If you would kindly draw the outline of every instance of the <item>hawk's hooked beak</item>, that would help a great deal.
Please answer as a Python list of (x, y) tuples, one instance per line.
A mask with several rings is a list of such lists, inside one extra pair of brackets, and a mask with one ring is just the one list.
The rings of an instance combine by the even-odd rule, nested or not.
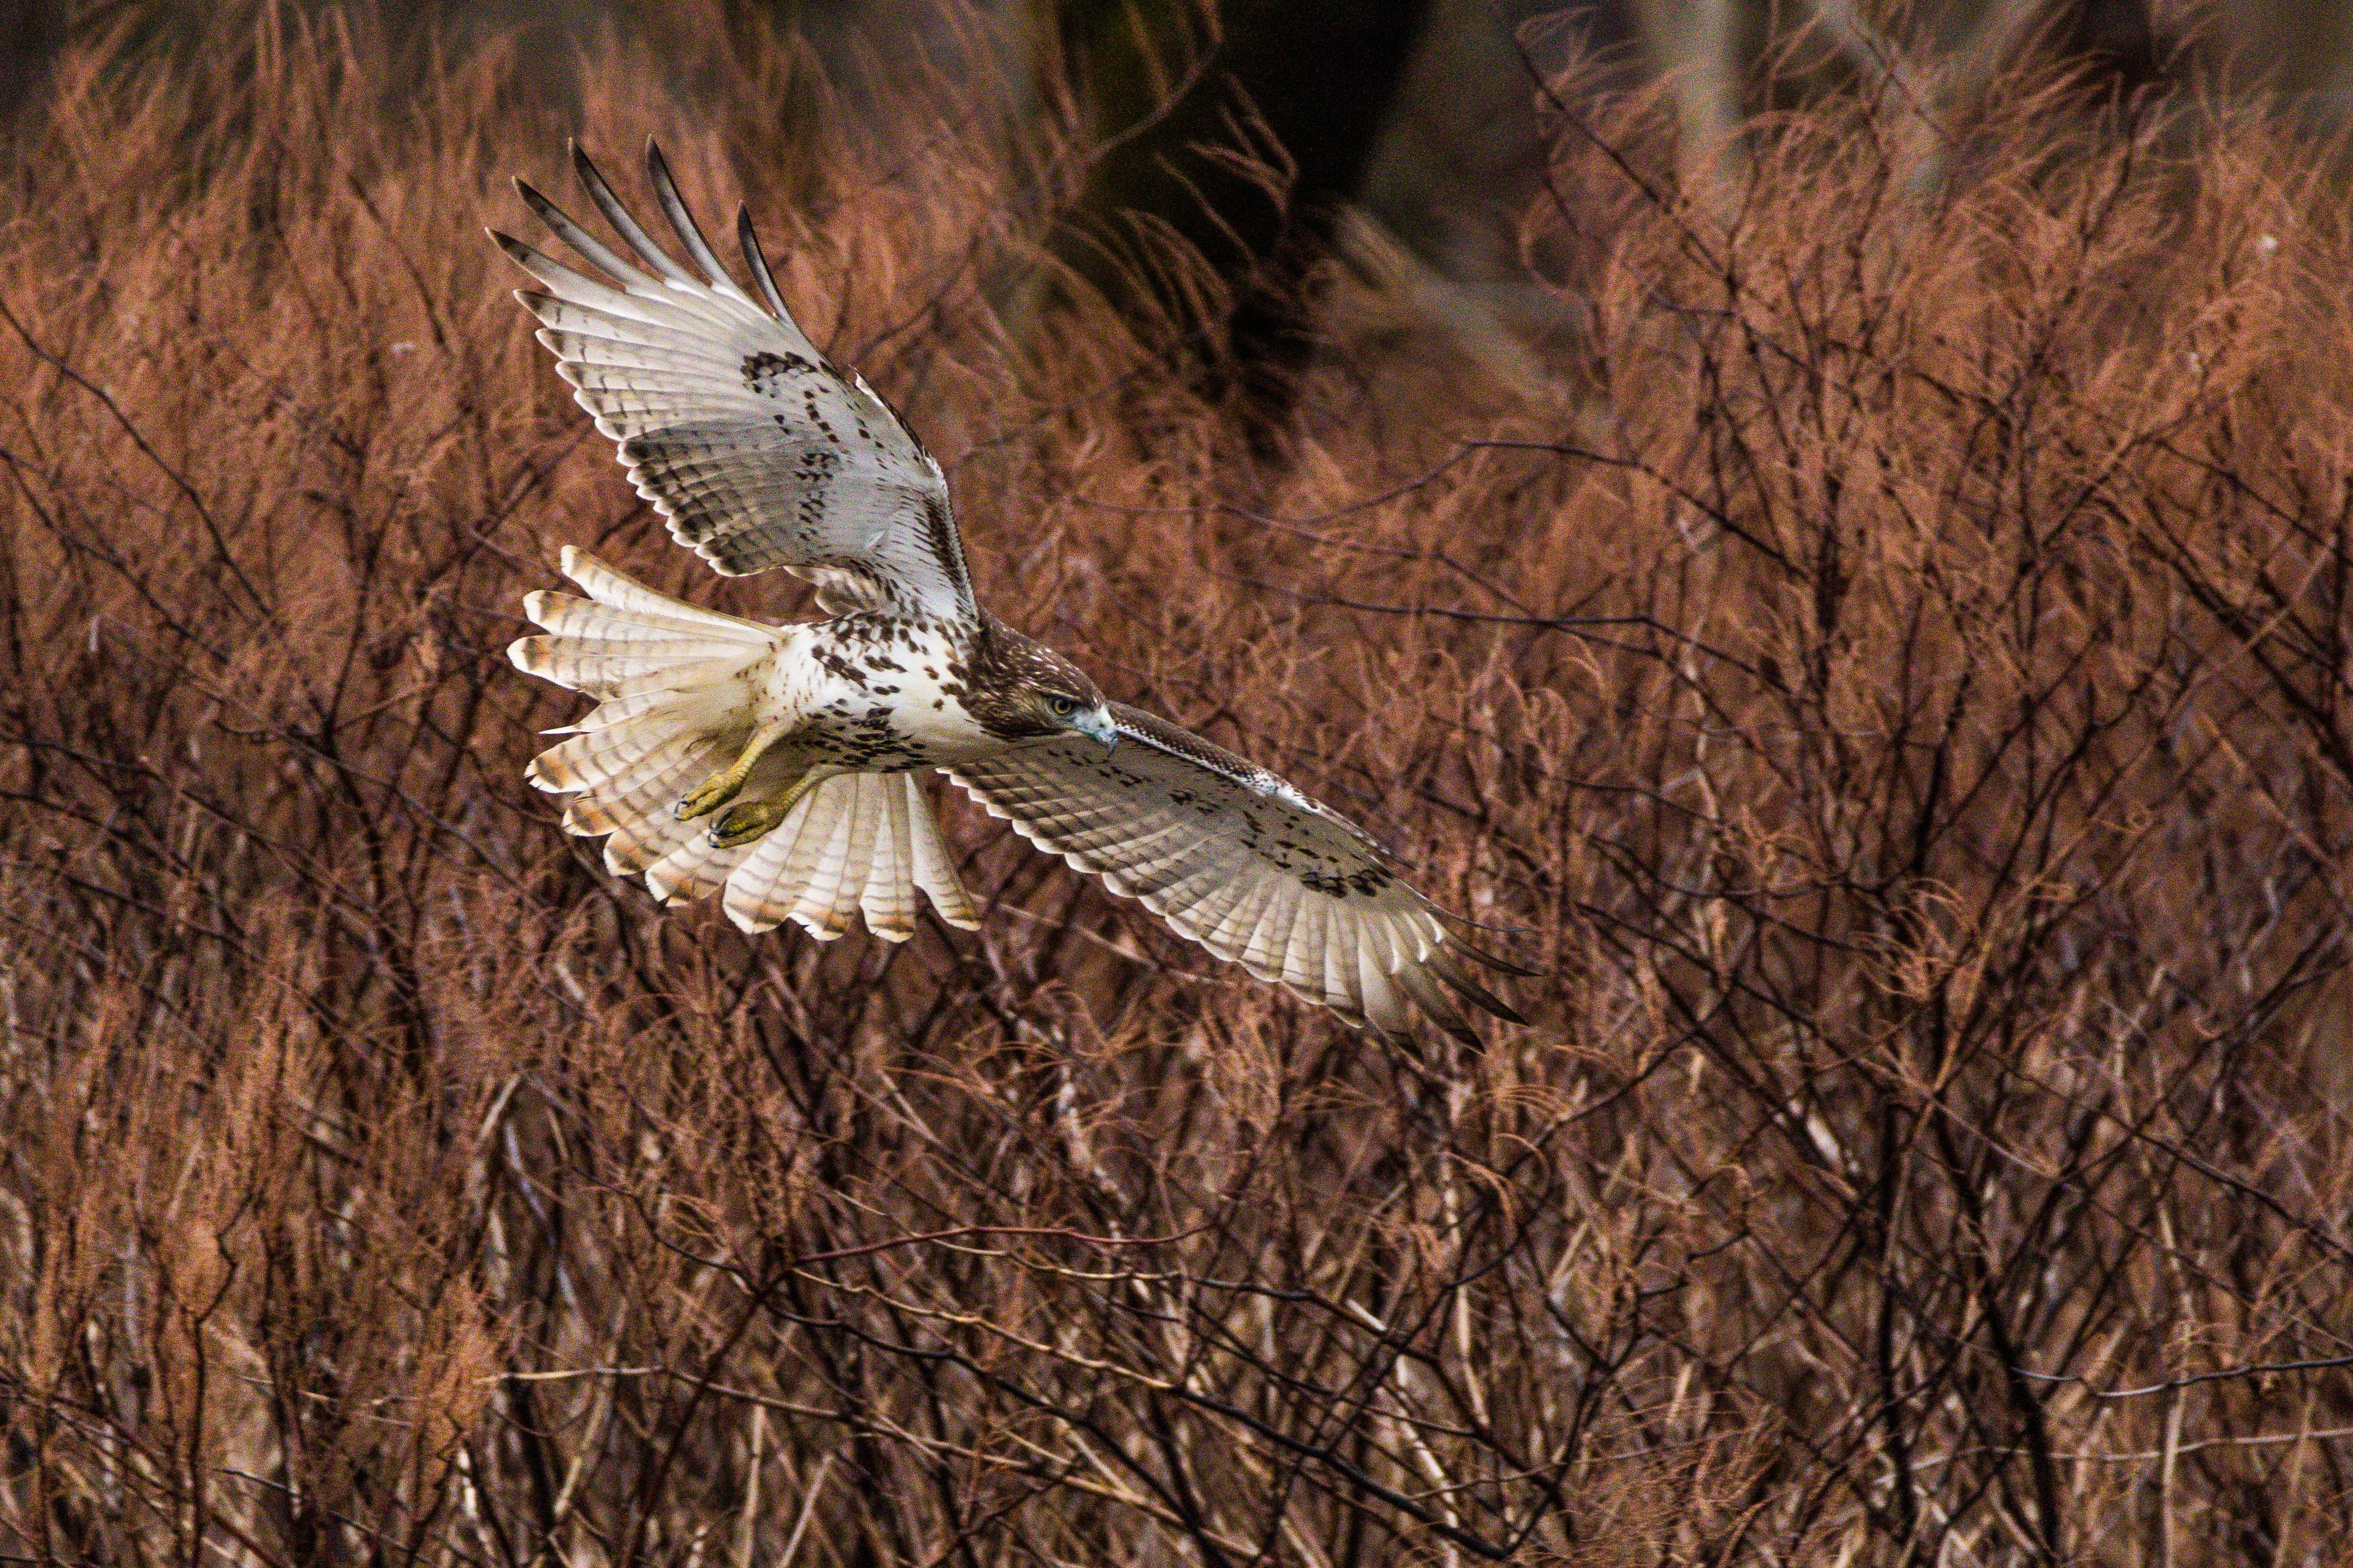
[(1076, 716), (1071, 722), (1073, 729), (1102, 744), (1107, 756), (1115, 751), (1121, 734), (1106, 704), (1099, 706), (1091, 711)]

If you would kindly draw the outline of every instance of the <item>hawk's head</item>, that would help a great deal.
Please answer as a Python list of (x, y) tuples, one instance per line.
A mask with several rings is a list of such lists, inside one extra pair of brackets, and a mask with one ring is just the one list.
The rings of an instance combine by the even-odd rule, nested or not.
[(1099, 742), (1109, 753), (1116, 745), (1120, 734), (1106, 699), (1092, 680), (1071, 662), (1041, 644), (991, 619), (976, 640), (965, 670), (965, 704), (978, 723), (992, 735), (1008, 741), (1045, 738), (1073, 731)]

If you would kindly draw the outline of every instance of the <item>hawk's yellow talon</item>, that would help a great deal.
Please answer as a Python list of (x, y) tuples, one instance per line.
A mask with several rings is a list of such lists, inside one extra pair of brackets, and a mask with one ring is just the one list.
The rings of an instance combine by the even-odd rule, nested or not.
[(790, 808), (790, 803), (780, 798), (743, 803), (727, 810), (710, 828), (710, 841), (715, 847), (724, 848), (733, 847), (756, 840), (780, 825)]
[(810, 769), (800, 780), (778, 796), (740, 804), (728, 810), (710, 829), (710, 840), (714, 847), (727, 848), (752, 842), (777, 827), (807, 793), (818, 784), (842, 771), (837, 768), (818, 767)]
[(739, 761), (737, 764), (712, 776), (680, 799), (674, 806), (675, 816), (683, 822), (706, 815), (731, 802), (740, 792), (750, 770), (747, 761)]
[(691, 820), (715, 811), (737, 797), (760, 757), (789, 730), (785, 726), (772, 726), (754, 731), (734, 763), (708, 778), (678, 800), (673, 809), (676, 819), (682, 821)]

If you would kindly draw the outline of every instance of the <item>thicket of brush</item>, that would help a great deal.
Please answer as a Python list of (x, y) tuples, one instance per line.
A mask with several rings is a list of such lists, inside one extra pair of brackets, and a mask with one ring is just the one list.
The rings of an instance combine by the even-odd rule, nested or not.
[[(1340, 354), (1307, 385), (1290, 462), (1271, 468), (1102, 320), (1051, 324), (1025, 379), (982, 294), (1081, 167), (997, 137), (975, 89), (902, 69), (892, 139), (776, 126), (789, 50), (690, 61), (614, 44), (584, 64), (577, 127), (497, 57), (392, 71), (339, 37), (272, 21), (165, 74), (77, 55), (7, 155), (0, 265), (0, 1556), (47, 1563), (2321, 1563), (2353, 1531), (2346, 853), (2353, 830), (2353, 255), (2321, 165), (2251, 121), (2088, 132), (2053, 109), (1980, 129), (1936, 195), (1862, 110), (1821, 110), (1769, 127), (1746, 175), (1681, 195), (1647, 110), (1562, 100), (1552, 197), (1529, 217), (1585, 327), (1550, 402), (1497, 392), (1469, 369)], [(702, 602), (786, 616), (807, 603), (790, 584), (719, 582), (670, 544), (546, 366), (480, 224), (520, 221), (506, 174), (559, 189), (565, 132), (619, 163), (651, 131), (706, 211), (749, 196), (803, 321), (901, 405), (950, 467), (983, 595), (1134, 699), (1281, 768), (1380, 832), (1544, 978), (1509, 983), (1535, 1026), (1402, 1058), (1192, 950), (964, 807), (947, 813), (989, 925), (883, 943), (754, 938), (609, 880), (520, 772), (569, 702), (505, 665), (519, 600), (575, 542)]]

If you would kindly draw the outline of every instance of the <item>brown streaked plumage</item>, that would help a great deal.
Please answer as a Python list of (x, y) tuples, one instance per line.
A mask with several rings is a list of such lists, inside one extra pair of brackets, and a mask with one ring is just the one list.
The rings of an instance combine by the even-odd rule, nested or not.
[(694, 270), (662, 251), (576, 148), (579, 180), (622, 242), (612, 248), (519, 181), (524, 201), (603, 280), (493, 236), (543, 287), (518, 292), (567, 381), (678, 540), (730, 576), (780, 567), (815, 582), (827, 621), (772, 626), (676, 602), (567, 547), (562, 569), (587, 595), (529, 595), (525, 613), (547, 633), (513, 645), (518, 667), (598, 700), (529, 771), (533, 784), (569, 796), (564, 826), (606, 839), (606, 863), (671, 903), (717, 894), (731, 920), (751, 931), (792, 920), (823, 941), (843, 934), (854, 909), (878, 936), (912, 935), (919, 889), (950, 925), (977, 924), (914, 775), (936, 768), (1027, 837), (1219, 955), (1384, 1036), (1404, 1034), (1416, 1009), (1455, 1035), (1472, 1038), (1461, 1002), (1513, 1020), (1518, 1016), (1474, 979), (1466, 959), (1506, 968), (1466, 942), (1462, 925), (1410, 888), (1362, 831), (1276, 776), (1161, 719), (1110, 701), (1071, 661), (989, 616), (975, 601), (943, 474), (902, 421), (856, 373), (831, 363), (793, 322), (744, 213), (736, 231), (758, 300), (728, 278), (650, 144), (647, 166), (658, 201)]

